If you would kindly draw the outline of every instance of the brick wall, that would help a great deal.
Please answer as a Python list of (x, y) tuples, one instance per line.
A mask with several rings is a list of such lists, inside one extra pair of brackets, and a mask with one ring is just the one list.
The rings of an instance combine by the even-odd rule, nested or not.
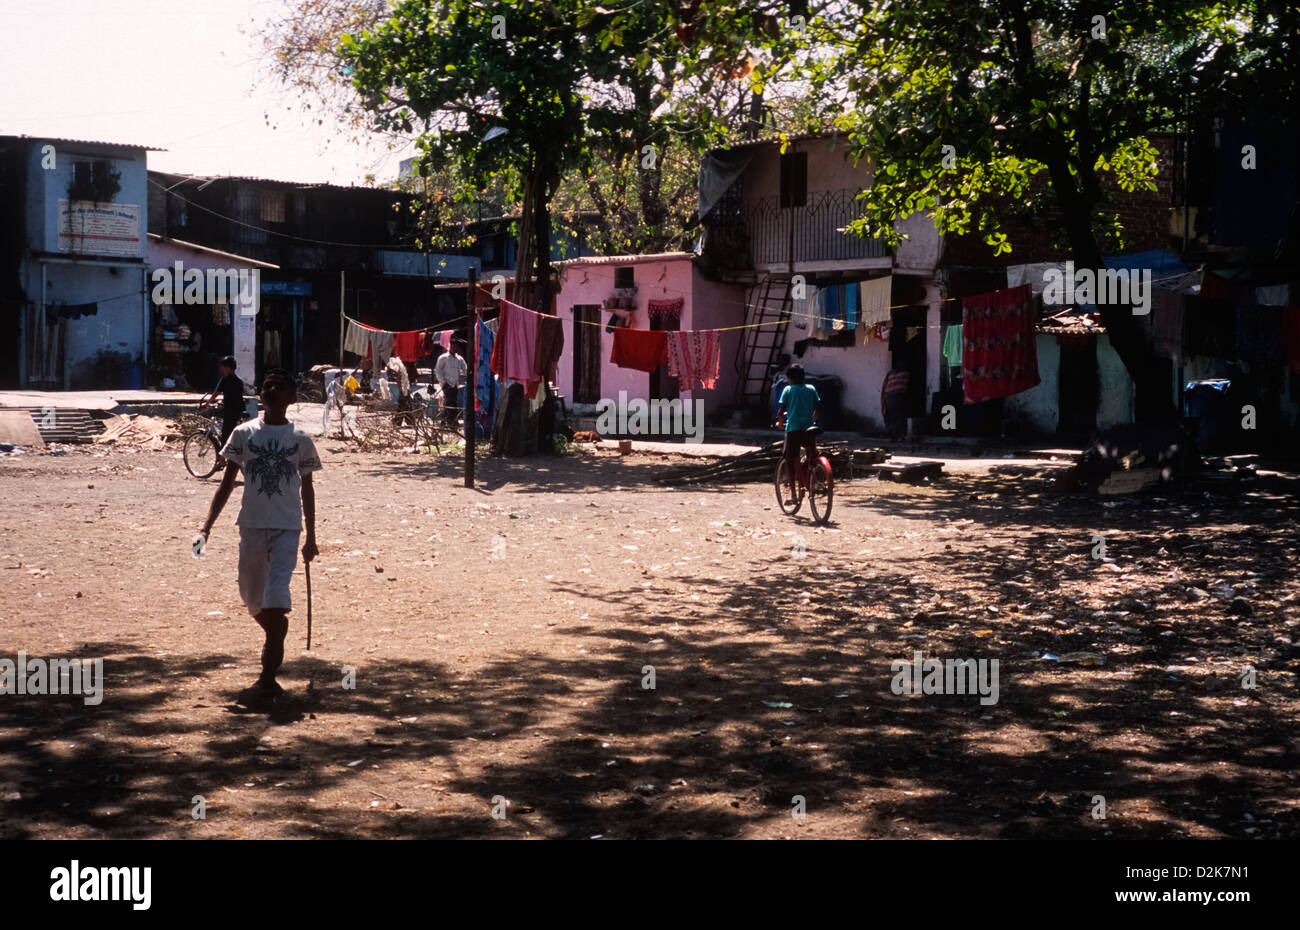
[[(1124, 253), (1167, 248), (1169, 241), (1169, 210), (1174, 201), (1174, 137), (1170, 134), (1154, 134), (1150, 138), (1158, 153), (1158, 172), (1156, 178), (1156, 190), (1127, 193), (1110, 184), (1106, 185), (1113, 196), (1125, 233)], [(943, 261), (947, 265), (1001, 266), (1043, 261), (1063, 261), (1071, 257), (1067, 247), (1055, 248), (1052, 241), (1054, 231), (1045, 220), (1041, 223), (1008, 225), (1004, 229), (1012, 246), (1012, 252), (994, 257), (992, 248), (983, 243), (979, 235), (945, 237)], [(1051, 185), (1044, 170), (1033, 179), (1032, 188), (1036, 194), (1047, 191)], [(1112, 254), (1115, 250), (1102, 245), (1103, 254)]]

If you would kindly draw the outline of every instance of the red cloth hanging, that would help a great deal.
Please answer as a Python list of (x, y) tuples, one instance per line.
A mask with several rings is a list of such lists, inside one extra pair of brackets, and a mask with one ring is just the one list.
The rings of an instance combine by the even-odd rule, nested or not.
[[(534, 354), (534, 372), (539, 386), (542, 381), (556, 381), (558, 361), (562, 355), (564, 342), (562, 321), (558, 317), (547, 314), (538, 314), (538, 326)], [(536, 390), (534, 385), (532, 392), (527, 394), (530, 398), (535, 396)]]
[(1282, 329), (1281, 340), (1283, 353), (1292, 374), (1300, 374), (1300, 306), (1287, 306), (1282, 309)]
[(962, 376), (965, 402), (969, 404), (1012, 395), (1029, 389), (1040, 383), (1036, 357), (1035, 328), (1037, 313), (1030, 285), (1015, 287), (962, 299), (963, 345)]
[(1213, 272), (1207, 270), (1203, 276), (1199, 296), (1206, 299), (1215, 300), (1234, 300), (1234, 287), (1228, 280)]
[(619, 328), (614, 331), (613, 347), (610, 361), (619, 367), (648, 372), (652, 372), (668, 362), (667, 335), (666, 331)]
[(421, 349), (421, 336), (425, 335), (421, 331), (395, 332), (393, 354), (404, 362), (414, 363), (422, 356)]

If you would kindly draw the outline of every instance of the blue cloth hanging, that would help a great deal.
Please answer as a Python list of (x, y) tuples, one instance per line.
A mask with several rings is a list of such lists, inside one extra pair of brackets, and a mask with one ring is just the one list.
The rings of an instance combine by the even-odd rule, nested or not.
[(490, 435), (496, 412), (498, 396), (498, 382), (490, 370), (490, 362), (495, 335), (480, 318), (477, 323), (478, 350), (475, 392), (478, 406), (476, 421), (476, 433), (479, 438), (486, 438)]
[(857, 328), (859, 291), (856, 282), (845, 285), (840, 285), (844, 292), (845, 322), (848, 329), (853, 330)]

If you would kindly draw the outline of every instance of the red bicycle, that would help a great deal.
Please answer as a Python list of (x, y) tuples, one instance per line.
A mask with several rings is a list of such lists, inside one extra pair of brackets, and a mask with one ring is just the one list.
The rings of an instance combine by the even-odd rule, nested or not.
[[(829, 520), (833, 501), (834, 485), (831, 464), (826, 456), (820, 454), (810, 468), (807, 447), (801, 449), (795, 471), (794, 498), (790, 499), (791, 486), (788, 463), (783, 454), (777, 465), (774, 478), (775, 490), (780, 508), (785, 515), (792, 515), (798, 513), (806, 496), (815, 523), (824, 524)], [(823, 431), (818, 427), (811, 427), (805, 432), (814, 439)]]

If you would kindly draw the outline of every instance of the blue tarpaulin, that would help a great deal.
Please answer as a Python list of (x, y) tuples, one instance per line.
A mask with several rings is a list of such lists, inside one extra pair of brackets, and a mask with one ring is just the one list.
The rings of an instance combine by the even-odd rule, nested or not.
[[(1104, 256), (1103, 261), (1107, 269), (1132, 271), (1150, 268), (1152, 287), (1160, 287), (1163, 280), (1172, 279), (1194, 270), (1195, 266), (1189, 265), (1174, 255), (1163, 250), (1150, 250), (1141, 252), (1115, 256)], [(1086, 313), (1096, 312), (1096, 307), (1093, 303), (1081, 303), (1077, 306)]]

